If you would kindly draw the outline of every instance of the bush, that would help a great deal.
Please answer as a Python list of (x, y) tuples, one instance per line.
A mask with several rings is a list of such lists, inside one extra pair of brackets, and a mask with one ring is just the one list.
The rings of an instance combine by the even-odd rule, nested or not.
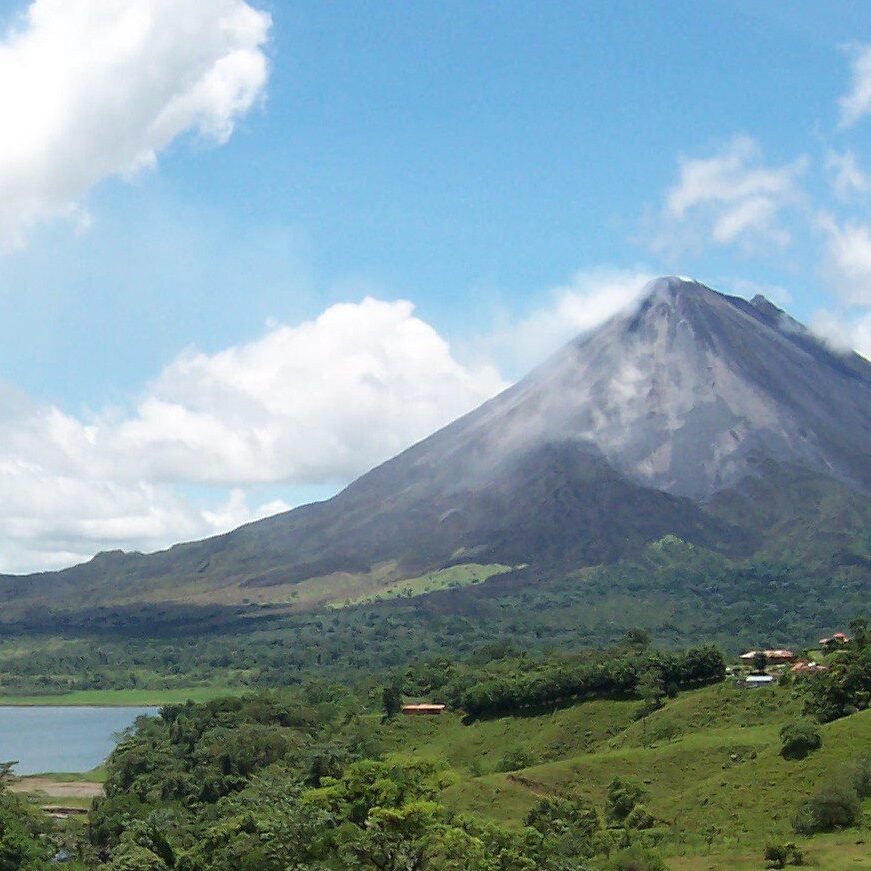
[(871, 756), (865, 756), (854, 761), (847, 769), (847, 774), (850, 782), (855, 789), (860, 799), (866, 798), (871, 796)]
[(606, 815), (609, 821), (620, 823), (624, 822), (636, 806), (644, 798), (645, 790), (634, 778), (614, 777), (607, 787), (607, 794), (605, 807)]
[(808, 753), (820, 748), (822, 742), (821, 737), (815, 725), (807, 720), (799, 720), (785, 724), (780, 731), (782, 745), (780, 753), (786, 759), (800, 759), (805, 757)]
[(802, 852), (792, 843), (774, 843), (766, 846), (763, 856), (768, 868), (783, 868), (788, 864), (799, 866), (804, 865), (804, 857)]
[(792, 822), (793, 829), (797, 834), (810, 835), (820, 832), (827, 832), (854, 825), (858, 822), (861, 815), (861, 802), (855, 789), (850, 783), (835, 783), (826, 787), (800, 805), (797, 810)]
[(531, 754), (527, 751), (522, 749), (514, 749), (505, 753), (497, 766), (497, 770), (501, 772), (509, 772), (528, 767), (535, 764), (535, 760)]
[(656, 852), (636, 845), (622, 851), (615, 856), (608, 865), (609, 871), (666, 871), (666, 866), (662, 858)]
[(656, 820), (647, 810), (644, 805), (639, 803), (635, 805), (625, 819), (624, 823), (626, 828), (640, 830), (644, 830), (652, 828), (655, 824)]
[(768, 844), (764, 851), (763, 857), (767, 864), (767, 867), (774, 868), (784, 868), (788, 855), (785, 844)]

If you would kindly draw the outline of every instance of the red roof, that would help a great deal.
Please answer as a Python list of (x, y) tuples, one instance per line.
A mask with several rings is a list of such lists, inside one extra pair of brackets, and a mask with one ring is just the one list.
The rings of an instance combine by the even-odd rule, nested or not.
[(418, 713), (440, 713), (447, 707), (443, 704), (420, 703), (418, 704), (409, 704), (403, 705), (401, 709), (403, 713), (409, 714)]
[(842, 632), (832, 634), (834, 635), (830, 638), (823, 638), (819, 640), (819, 644), (824, 645), (829, 644), (833, 642), (845, 643), (849, 641), (849, 638)]
[(740, 659), (745, 659), (750, 660), (758, 653), (764, 653), (768, 659), (791, 659), (795, 657), (795, 653), (793, 651), (786, 649), (775, 649), (771, 650), (757, 651), (755, 650), (749, 651), (741, 655)]

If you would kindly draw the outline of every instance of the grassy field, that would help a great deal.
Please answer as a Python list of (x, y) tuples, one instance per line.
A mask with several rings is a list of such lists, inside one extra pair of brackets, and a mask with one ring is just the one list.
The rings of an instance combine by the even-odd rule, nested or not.
[(510, 571), (512, 567), (499, 564), (482, 565), (478, 564), (462, 564), (428, 573), (424, 575), (394, 582), (364, 595), (332, 603), (331, 607), (338, 608), (366, 604), (378, 601), (400, 598), (410, 598), (448, 589), (461, 587), (479, 583), (494, 575)]
[(0, 706), (99, 706), (140, 707), (157, 706), (188, 701), (203, 702), (217, 697), (244, 693), (245, 688), (229, 688), (217, 686), (201, 686), (188, 688), (141, 690), (98, 690), (76, 691), (64, 694), (29, 696), (0, 695)]
[(820, 869), (871, 868), (871, 830), (860, 828), (805, 840), (792, 834), (790, 822), (795, 807), (857, 757), (871, 753), (871, 710), (822, 726), (823, 747), (802, 760), (785, 761), (780, 755), (779, 726), (800, 714), (800, 704), (789, 688), (737, 689), (728, 683), (681, 694), (643, 720), (636, 720), (637, 701), (592, 701), (537, 716), (508, 717), (465, 724), (456, 716), (402, 718), (382, 728), (386, 748), (445, 759), (456, 774), (456, 782), (445, 791), (445, 802), (454, 809), (471, 811), (516, 825), (541, 797), (573, 791), (582, 794), (601, 808), (608, 782), (617, 774), (640, 778), (649, 794), (646, 804), (652, 814), (667, 825), (668, 834), (662, 850), (675, 870), (763, 868), (762, 852), (768, 840), (797, 842)]
[(106, 768), (101, 764), (95, 768), (85, 772), (46, 772), (33, 775), (24, 776), (20, 778), (20, 782), (25, 783), (30, 779), (36, 778), (50, 780), (55, 783), (77, 783), (81, 782), (104, 783), (107, 776)]
[[(821, 871), (843, 871), (871, 869), (871, 832), (854, 829), (836, 833), (816, 835), (813, 839), (794, 839), (804, 853), (805, 865)], [(691, 856), (670, 856), (667, 862), (670, 871), (760, 871), (766, 867), (759, 849), (752, 851), (747, 849), (721, 853), (706, 852)]]

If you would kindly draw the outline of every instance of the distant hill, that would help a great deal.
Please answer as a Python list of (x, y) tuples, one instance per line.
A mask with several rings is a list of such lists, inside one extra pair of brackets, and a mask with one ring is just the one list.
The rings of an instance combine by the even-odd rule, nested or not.
[[(871, 583), (871, 363), (857, 355), (835, 353), (762, 296), (750, 301), (724, 295), (690, 280), (668, 276), (651, 283), (637, 308), (576, 339), (507, 391), (358, 479), (334, 498), (250, 524), (228, 534), (150, 554), (111, 552), (64, 571), (0, 579), (0, 600), (7, 620), (48, 603), (60, 611), (127, 606), (142, 602), (199, 605), (275, 604), (298, 610), (374, 596), (412, 578), (412, 596), (440, 588), (440, 571), (466, 565), (469, 572), (450, 575), (453, 587), (517, 567), (518, 580), (562, 576), (584, 567), (641, 559), (647, 545), (670, 535), (735, 560), (758, 558), (817, 566), (821, 575), (845, 570), (855, 582)], [(475, 594), (485, 596), (488, 583), (480, 583)]]

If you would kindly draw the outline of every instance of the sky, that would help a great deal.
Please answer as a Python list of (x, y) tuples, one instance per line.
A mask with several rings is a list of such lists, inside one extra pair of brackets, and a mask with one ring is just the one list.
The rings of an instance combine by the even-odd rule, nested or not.
[(593, 328), (634, 299), (653, 275), (682, 273), (737, 296), (767, 295), (838, 348), (871, 351), (871, 8), (851, 2), (521, 2), (322, 3), (269, 0), (0, 0), (0, 572), (27, 572), (68, 566), (109, 548), (150, 551), (217, 532), (335, 492), (350, 480), (498, 392), (579, 332)]

